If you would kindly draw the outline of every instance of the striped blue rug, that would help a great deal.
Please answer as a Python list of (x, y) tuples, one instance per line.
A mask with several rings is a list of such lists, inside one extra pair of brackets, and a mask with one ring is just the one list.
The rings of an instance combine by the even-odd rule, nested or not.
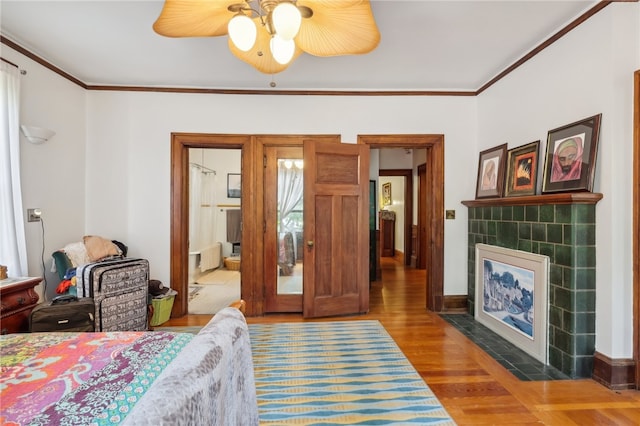
[(254, 363), (260, 420), (261, 425), (450, 425), (455, 424), (441, 404), (378, 321), (343, 321), (336, 322), (249, 324)]

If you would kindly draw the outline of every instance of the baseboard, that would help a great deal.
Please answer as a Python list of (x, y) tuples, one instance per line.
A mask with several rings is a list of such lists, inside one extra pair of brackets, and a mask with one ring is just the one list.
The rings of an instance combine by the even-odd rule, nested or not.
[(463, 313), (467, 313), (467, 295), (445, 295), (443, 298), (443, 313), (456, 313), (458, 312)]
[(631, 389), (635, 389), (635, 364), (633, 359), (612, 359), (596, 351), (594, 357), (592, 379), (613, 390)]

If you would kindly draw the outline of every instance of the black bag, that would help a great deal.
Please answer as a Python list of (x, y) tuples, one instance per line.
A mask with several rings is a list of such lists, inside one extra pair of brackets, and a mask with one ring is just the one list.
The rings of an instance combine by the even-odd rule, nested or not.
[(93, 298), (85, 298), (79, 299), (75, 296), (71, 295), (63, 295), (55, 298), (50, 302), (40, 304), (33, 309), (30, 315), (30, 332), (37, 332), (62, 331), (71, 332), (93, 332), (95, 329), (95, 306)]

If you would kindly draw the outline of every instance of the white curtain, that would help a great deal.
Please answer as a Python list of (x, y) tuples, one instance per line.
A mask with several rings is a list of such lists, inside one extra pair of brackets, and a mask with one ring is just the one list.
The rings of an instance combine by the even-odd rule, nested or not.
[(302, 200), (303, 194), (303, 171), (294, 166), (288, 169), (279, 164), (278, 171), (278, 202), (280, 213), (280, 227), (279, 232), (294, 231), (290, 229), (288, 216), (291, 212), (298, 204)]
[(215, 180), (215, 174), (211, 172), (202, 172), (201, 203), (200, 224), (199, 233), (200, 235), (201, 249), (211, 247), (215, 241), (214, 236), (214, 224)]
[(214, 223), (215, 195), (215, 173), (203, 171), (200, 167), (191, 164), (190, 171), (190, 192), (189, 247), (189, 251), (200, 251), (208, 247), (212, 246), (215, 241)]
[(0, 264), (7, 266), (9, 276), (27, 276), (28, 270), (22, 199), (21, 192), (20, 169), (19, 109), (20, 97), (20, 76), (18, 68), (0, 61), (0, 206)]
[(201, 248), (200, 234), (199, 229), (201, 212), (202, 196), (202, 176), (201, 169), (195, 165), (191, 165), (190, 169), (189, 194), (190, 199), (189, 220), (189, 251), (199, 251)]

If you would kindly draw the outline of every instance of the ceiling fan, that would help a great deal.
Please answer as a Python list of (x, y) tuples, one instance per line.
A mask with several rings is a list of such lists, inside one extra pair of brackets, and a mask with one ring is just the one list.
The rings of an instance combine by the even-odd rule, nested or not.
[(380, 35), (368, 0), (165, 0), (163, 8), (153, 27), (156, 33), (169, 37), (212, 37), (229, 35), (228, 46), (234, 55), (263, 73), (274, 74), (285, 70), (291, 62), (304, 52), (321, 57), (362, 54), (368, 53), (378, 46)]

